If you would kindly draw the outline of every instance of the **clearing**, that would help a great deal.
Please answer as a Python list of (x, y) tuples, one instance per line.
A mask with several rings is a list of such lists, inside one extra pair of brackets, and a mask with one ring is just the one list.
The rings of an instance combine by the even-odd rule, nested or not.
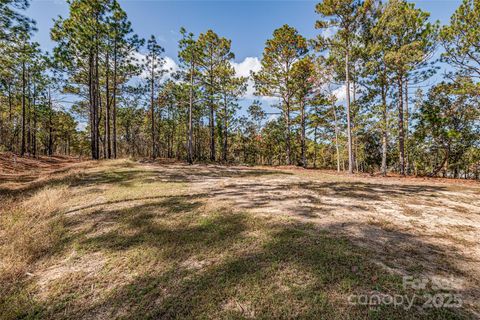
[[(480, 189), (479, 183), (428, 179), (408, 179), (342, 175), (334, 172), (281, 168), (199, 165), (190, 166), (180, 163), (145, 163), (123, 160), (81, 162), (62, 158), (29, 162), (22, 159), (12, 167), (8, 156), (0, 159), (0, 318), (107, 319), (231, 318), (396, 319), (463, 319), (478, 318), (480, 314)], [(441, 281), (450, 287), (442, 293), (456, 293), (463, 303), (459, 308), (425, 307), (426, 295), (440, 292), (430, 283), (421, 291), (403, 287), (402, 276)], [(416, 296), (412, 307), (381, 304), (368, 306), (350, 303), (352, 295), (371, 296), (375, 294)]]

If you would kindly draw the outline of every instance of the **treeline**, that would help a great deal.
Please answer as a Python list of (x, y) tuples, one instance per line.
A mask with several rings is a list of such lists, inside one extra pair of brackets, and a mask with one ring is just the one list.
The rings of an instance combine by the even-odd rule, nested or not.
[(28, 154), (34, 156), (40, 154), (52, 155), (57, 152), (68, 153), (73, 152), (78, 153), (81, 134), (76, 131), (76, 122), (70, 113), (56, 107), (55, 93), (57, 89), (54, 72), (46, 72), (52, 69), (52, 61), (48, 55), (41, 51), (38, 44), (30, 41), (31, 34), (36, 30), (35, 22), (17, 12), (28, 8), (28, 1), (1, 1), (0, 6), (0, 138), (0, 150), (8, 150), (23, 155)]
[[(275, 30), (265, 44), (260, 70), (247, 77), (236, 76), (231, 41), (209, 30), (196, 36), (182, 28), (178, 49), (179, 70), (167, 70), (163, 49), (152, 35), (147, 41), (134, 34), (126, 13), (115, 0), (69, 0), (70, 16), (57, 19), (50, 35), (56, 46), (52, 53), (43, 52), (31, 39), (36, 24), (20, 13), (29, 6), (27, 0), (8, 0), (0, 3), (0, 60), (0, 149), (33, 156), (57, 153), (89, 155), (94, 159), (124, 157), (173, 158), (194, 161), (277, 165), (284, 164), (337, 169), (352, 172), (397, 172), (403, 175), (442, 175), (448, 177), (479, 178), (480, 163), (479, 114), (480, 84), (480, 0), (465, 0), (452, 17), (449, 25), (443, 27), (429, 19), (429, 14), (402, 0), (381, 1), (324, 0), (315, 7), (319, 20), (311, 23), (320, 31), (315, 39), (306, 39), (293, 27), (285, 25)], [(242, 108), (239, 104), (252, 84), (257, 96), (275, 98), (278, 116), (268, 116), (259, 100)], [(77, 119), (88, 119), (85, 130), (79, 130)], [(65, 99), (73, 102), (68, 108)]]

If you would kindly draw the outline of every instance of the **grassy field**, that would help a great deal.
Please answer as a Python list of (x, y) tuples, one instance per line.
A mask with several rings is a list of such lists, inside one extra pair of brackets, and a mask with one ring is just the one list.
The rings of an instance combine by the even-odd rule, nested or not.
[[(434, 180), (365, 177), (291, 168), (229, 167), (172, 163), (143, 163), (126, 160), (94, 162), (77, 162), (59, 160), (11, 166), (4, 160), (0, 175), (0, 319), (163, 319), (216, 318), (239, 319), (247, 318), (376, 319), (475, 319), (480, 315), (480, 247), (478, 236), (480, 229), (480, 188), (479, 184)], [(365, 305), (358, 303), (358, 296), (415, 297), (411, 307), (384, 303)], [(458, 307), (428, 307), (428, 294), (457, 294), (463, 304)], [(449, 290), (436, 288), (430, 284), (422, 289), (404, 287), (403, 276), (419, 279), (439, 279), (449, 284)]]

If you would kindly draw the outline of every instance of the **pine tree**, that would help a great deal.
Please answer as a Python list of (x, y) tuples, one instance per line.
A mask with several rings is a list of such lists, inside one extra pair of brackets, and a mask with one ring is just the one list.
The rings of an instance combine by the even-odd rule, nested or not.
[(307, 122), (306, 124), (307, 116), (307, 105), (312, 98), (314, 87), (316, 83), (315, 65), (312, 57), (307, 56), (293, 64), (293, 78), (295, 90), (293, 98), (300, 112), (301, 147), (301, 165), (306, 168), (307, 167), (306, 148), (306, 132)]
[(280, 104), (285, 120), (285, 143), (286, 163), (292, 165), (291, 146), (291, 113), (293, 106), (293, 99), (296, 91), (294, 77), (294, 64), (302, 58), (307, 52), (307, 42), (305, 38), (299, 34), (296, 29), (287, 25), (285, 25), (273, 31), (273, 38), (267, 40), (261, 62), (261, 70), (257, 73), (253, 73), (257, 94), (262, 95), (279, 97), (281, 100)]
[(52, 40), (58, 43), (54, 50), (57, 66), (69, 75), (69, 84), (65, 89), (70, 92), (83, 96), (88, 96), (89, 104), (89, 114), (91, 153), (93, 159), (99, 159), (101, 108), (101, 94), (100, 81), (101, 47), (105, 32), (105, 15), (109, 7), (109, 0), (70, 0), (70, 6), (69, 17), (65, 19), (60, 17), (56, 20), (51, 32)]
[(389, 130), (389, 109), (387, 99), (391, 90), (392, 74), (387, 63), (385, 58), (387, 51), (387, 47), (385, 43), (389, 41), (388, 34), (383, 32), (375, 27), (386, 6), (379, 1), (374, 3), (370, 8), (369, 13), (363, 20), (365, 25), (362, 35), (363, 44), (364, 48), (363, 53), (364, 56), (363, 83), (367, 89), (367, 93), (373, 101), (374, 114), (379, 113), (381, 121), (379, 123), (381, 134), (381, 165), (380, 169), (383, 176), (387, 175), (388, 136)]
[(443, 27), (440, 33), (440, 39), (445, 51), (442, 55), (443, 61), (448, 63), (457, 69), (457, 75), (453, 78), (450, 74), (450, 78), (458, 83), (461, 89), (460, 93), (465, 93), (475, 95), (480, 91), (479, 82), (473, 82), (470, 86), (468, 79), (476, 79), (480, 78), (480, 34), (479, 30), (480, 20), (480, 0), (464, 0), (463, 2), (451, 17), (450, 25)]
[[(322, 20), (317, 20), (315, 26), (318, 29), (336, 28), (337, 31), (333, 37), (324, 37), (320, 34), (316, 40), (316, 47), (321, 50), (328, 48), (332, 51), (340, 54), (344, 61), (344, 74), (346, 95), (347, 115), (348, 159), (348, 172), (353, 174), (354, 160), (352, 134), (352, 121), (351, 99), (350, 95), (351, 91), (351, 66), (352, 48), (356, 40), (360, 19), (364, 11), (368, 4), (358, 0), (325, 0), (317, 4), (316, 11), (320, 16)], [(335, 55), (330, 55), (335, 58)]]
[(155, 106), (156, 98), (155, 94), (158, 88), (160, 80), (164, 73), (163, 66), (165, 62), (162, 56), (161, 56), (164, 51), (164, 49), (157, 43), (156, 38), (152, 35), (147, 43), (146, 70), (148, 74), (147, 78), (150, 96), (150, 104), (151, 138), (152, 153), (151, 156), (154, 160), (158, 155), (158, 142), (156, 141), (155, 114)]
[(387, 35), (382, 43), (385, 61), (389, 68), (394, 74), (397, 87), (398, 119), (398, 138), (399, 160), (399, 171), (401, 175), (405, 175), (405, 134), (404, 111), (404, 92), (405, 81), (409, 73), (427, 60), (435, 47), (438, 25), (428, 22), (429, 14), (421, 10), (414, 7), (414, 5), (402, 0), (391, 0), (385, 8), (375, 27), (374, 33)]
[(25, 32), (30, 33), (36, 30), (35, 21), (25, 16), (20, 12), (26, 10), (29, 6), (29, 0), (2, 0), (0, 3), (0, 41), (13, 41), (15, 38), (18, 32)]
[(199, 58), (198, 63), (201, 74), (201, 82), (204, 89), (206, 99), (207, 99), (209, 118), (210, 140), (210, 160), (214, 162), (216, 158), (215, 141), (215, 110), (218, 103), (219, 95), (219, 77), (220, 69), (224, 69), (226, 63), (230, 60), (234, 58), (234, 54), (230, 51), (231, 41), (225, 38), (219, 36), (211, 30), (209, 30), (205, 33), (200, 34), (197, 41), (197, 45), (199, 50)]
[(192, 164), (194, 160), (193, 149), (193, 120), (194, 104), (196, 104), (196, 99), (198, 95), (199, 62), (201, 58), (201, 53), (193, 34), (188, 32), (183, 28), (181, 28), (182, 39), (179, 42), (179, 58), (182, 65), (181, 68), (181, 76), (188, 84), (188, 125), (187, 158), (189, 163)]
[(114, 0), (111, 5), (111, 16), (107, 19), (108, 27), (108, 37), (111, 45), (105, 49), (111, 50), (112, 62), (112, 93), (110, 98), (112, 111), (112, 152), (113, 158), (117, 158), (117, 97), (122, 85), (128, 82), (131, 77), (138, 74), (139, 70), (137, 62), (133, 57), (135, 52), (138, 52), (139, 48), (143, 45), (144, 41), (134, 34), (129, 20), (125, 12), (120, 6), (117, 1)]
[(218, 90), (220, 94), (220, 99), (219, 106), (221, 107), (220, 116), (221, 120), (222, 150), (222, 159), (224, 162), (228, 162), (228, 142), (229, 128), (231, 124), (231, 120), (233, 116), (238, 108), (238, 99), (246, 92), (247, 78), (243, 77), (236, 77), (234, 68), (229, 61), (224, 61), (218, 69)]

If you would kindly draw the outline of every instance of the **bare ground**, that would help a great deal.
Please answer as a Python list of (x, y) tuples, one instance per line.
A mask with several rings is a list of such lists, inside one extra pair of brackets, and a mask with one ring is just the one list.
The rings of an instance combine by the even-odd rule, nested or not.
[(166, 166), (151, 166), (152, 170), (160, 173), (160, 179), (186, 181), (190, 183), (191, 189), (208, 195), (210, 201), (227, 203), (233, 207), (264, 215), (286, 215), (302, 221), (312, 223), (317, 227), (347, 238), (356, 244), (375, 253), (376, 263), (394, 272), (404, 275), (419, 274), (449, 282), (465, 295), (465, 302), (480, 311), (480, 184), (443, 179), (418, 179), (355, 177), (330, 172), (290, 168), (275, 170), (263, 168), (207, 166), (194, 166), (190, 167), (171, 165)]
[[(153, 318), (204, 317), (237, 318), (293, 317), (330, 318), (332, 314), (339, 318), (478, 318), (480, 313), (480, 184), (434, 179), (411, 179), (350, 176), (330, 172), (287, 168), (276, 169), (259, 167), (141, 163), (115, 161), (98, 163), (69, 163), (59, 168), (47, 168), (46, 175), (39, 171), (38, 178), (23, 180), (10, 179), (0, 182), (0, 196), (14, 202), (21, 198), (28, 217), (43, 211), (48, 217), (57, 217), (61, 223), (59, 239), (46, 241), (42, 252), (26, 253), (19, 267), (13, 271), (4, 266), (23, 287), (8, 291), (12, 300), (33, 301), (39, 305), (25, 314), (51, 315), (78, 318), (106, 318), (139, 317), (146, 312)], [(462, 309), (431, 314), (425, 311), (391, 313), (385, 309), (375, 310), (345, 306), (345, 297), (353, 292), (395, 292), (401, 284), (401, 275), (445, 280), (464, 302)], [(17, 258), (7, 238), (17, 229), (15, 222), (7, 221), (5, 230), (0, 236), (5, 260)], [(113, 304), (114, 299), (125, 299), (125, 305)], [(274, 290), (258, 281), (275, 283)], [(324, 306), (317, 300), (322, 294), (326, 295)], [(296, 234), (307, 233), (298, 244)], [(14, 293), (20, 290), (31, 297), (26, 298)], [(301, 295), (291, 297), (292, 289)], [(23, 241), (17, 247), (28, 247)]]

